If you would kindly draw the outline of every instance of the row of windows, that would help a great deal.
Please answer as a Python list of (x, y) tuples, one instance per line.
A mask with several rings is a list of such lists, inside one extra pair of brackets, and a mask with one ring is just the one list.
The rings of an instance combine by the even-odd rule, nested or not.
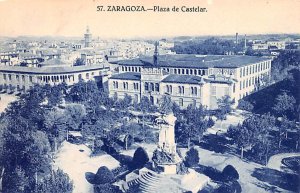
[[(197, 96), (198, 92), (198, 91), (197, 87), (190, 87), (190, 94), (193, 95)], [(173, 89), (172, 85), (166, 85), (165, 89), (166, 88), (165, 92), (166, 90), (166, 93), (172, 94), (173, 93)], [(185, 91), (185, 90), (184, 86), (178, 86), (178, 94), (184, 95)]]
[[(12, 79), (12, 75), (10, 74), (3, 74), (3, 78), (4, 80), (8, 80), (11, 81)], [(16, 80), (19, 81), (20, 81), (20, 75), (16, 75)], [(24, 81), (25, 81), (25, 75), (21, 75), (21, 80)], [(33, 77), (31, 76), (29, 76), (29, 81), (32, 82)]]
[(154, 83), (150, 82), (149, 84), (149, 82), (145, 82), (145, 91), (154, 91), (159, 92), (159, 83)]
[(141, 72), (141, 67), (127, 66), (123, 66), (121, 67), (122, 71), (131, 72)]
[[(118, 81), (113, 81), (113, 87), (114, 89), (118, 89), (119, 88), (119, 84)], [(123, 88), (124, 90), (128, 90), (129, 86), (128, 88), (128, 82), (123, 82)], [(134, 90), (139, 90), (139, 83), (133, 83), (133, 86)]]
[[(186, 69), (174, 68), (173, 73), (176, 74), (181, 74), (185, 75), (183, 74), (190, 75), (206, 75), (207, 73), (207, 71), (206, 70), (196, 69)], [(121, 67), (122, 71), (129, 72), (141, 72), (141, 67), (129, 66), (123, 66)], [(170, 68), (163, 68), (163, 70), (169, 73), (170, 73)]]
[[(183, 74), (190, 75), (204, 75), (208, 74), (206, 72), (206, 70), (196, 69), (174, 69), (174, 74), (181, 74), (185, 75)], [(167, 71), (169, 72), (168, 69)]]
[[(41, 81), (43, 81), (47, 83), (51, 81), (54, 82), (62, 81), (64, 82), (68, 79), (74, 81), (74, 76), (72, 75), (55, 75), (51, 76), (37, 76), (37, 79)], [(6, 80), (11, 81), (12, 79), (12, 74), (3, 74), (3, 79)], [(25, 81), (25, 75), (16, 75), (15, 77), (17, 81), (21, 81), (19, 80)], [(85, 76), (86, 79), (90, 79), (91, 77), (89, 76), (95, 76), (95, 72), (90, 72), (92, 73), (86, 73)], [(78, 80), (83, 79), (82, 74), (78, 74)], [(28, 76), (30, 82), (33, 82), (33, 76)], [(102, 72), (99, 72), (99, 76), (100, 74)]]
[[(250, 86), (258, 84), (260, 79), (259, 76), (257, 76), (255, 77), (247, 78), (246, 80), (242, 81), (240, 81), (240, 90), (244, 89), (245, 88), (250, 87)], [(261, 78), (265, 75), (267, 75), (270, 73), (265, 73), (265, 74), (260, 76)]]
[[(178, 100), (179, 104), (178, 102), (179, 106), (183, 107), (184, 105), (184, 103), (183, 98), (179, 98), (179, 102)], [(195, 106), (196, 106), (196, 101), (194, 98), (192, 101), (192, 105)]]
[(271, 64), (269, 63), (271, 62), (262, 62), (264, 63), (255, 64), (257, 65), (247, 66), (240, 69), (240, 77), (243, 77), (253, 73), (256, 73), (262, 71), (266, 69), (269, 69)]

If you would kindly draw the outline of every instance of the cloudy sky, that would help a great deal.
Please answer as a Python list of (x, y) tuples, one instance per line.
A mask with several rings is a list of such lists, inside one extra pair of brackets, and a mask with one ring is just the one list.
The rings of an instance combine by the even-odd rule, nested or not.
[[(300, 0), (142, 0), (34, 0), (0, 0), (0, 36), (36, 35), (37, 36), (43, 35), (82, 36), (88, 24), (94, 36), (105, 37), (119, 37), (117, 38), (160, 36), (197, 35), (231, 35), (236, 33), (243, 34), (280, 33), (300, 33)], [(206, 13), (196, 13), (170, 12), (166, 13), (152, 12), (97, 12), (96, 7), (102, 5), (105, 7), (110, 5), (142, 5), (146, 8), (151, 8), (154, 6), (169, 7), (178, 6), (176, 7), (186, 6), (188, 7), (197, 6), (208, 8)]]

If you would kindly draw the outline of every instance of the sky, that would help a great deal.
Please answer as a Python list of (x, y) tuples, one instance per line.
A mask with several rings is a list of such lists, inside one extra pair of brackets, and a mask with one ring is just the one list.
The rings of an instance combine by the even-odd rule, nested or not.
[[(85, 32), (86, 26), (90, 26), (90, 30), (94, 37), (115, 38), (152, 37), (185, 36), (216, 35), (233, 35), (237, 32), (241, 34), (289, 33), (300, 33), (300, 0), (142, 0), (32, 0), (0, 0), (0, 36), (11, 36), (11, 37), (23, 35), (42, 36), (81, 36)], [(191, 13), (177, 12), (155, 12), (151, 11), (143, 12), (97, 12), (97, 6), (104, 6), (107, 10), (107, 6), (143, 6), (147, 9), (156, 6), (172, 8), (174, 6), (181, 8), (183, 6), (190, 7), (197, 6), (206, 8), (207, 12), (200, 13), (198, 12)]]

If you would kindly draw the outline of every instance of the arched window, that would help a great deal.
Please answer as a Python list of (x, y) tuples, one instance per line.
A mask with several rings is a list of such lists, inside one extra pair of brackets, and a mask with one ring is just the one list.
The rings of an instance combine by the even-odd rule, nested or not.
[(182, 93), (181, 88), (181, 86), (178, 86), (178, 91), (180, 95)]
[(148, 91), (149, 90), (149, 86), (148, 82), (145, 82), (145, 90)]
[(154, 91), (154, 83), (150, 83), (150, 90), (153, 91)]
[(170, 85), (169, 89), (170, 87), (170, 93), (172, 93), (172, 85)]
[(157, 83), (155, 83), (155, 91), (159, 92), (159, 84)]

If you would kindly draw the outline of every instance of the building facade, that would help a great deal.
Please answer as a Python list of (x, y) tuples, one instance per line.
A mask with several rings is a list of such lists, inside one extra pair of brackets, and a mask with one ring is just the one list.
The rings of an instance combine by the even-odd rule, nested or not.
[(139, 102), (144, 95), (154, 104), (158, 104), (163, 95), (169, 95), (174, 102), (184, 108), (191, 104), (198, 106), (201, 104), (206, 106), (210, 109), (217, 109), (217, 100), (227, 95), (236, 102), (259, 88), (265, 79), (269, 78), (271, 70), (271, 58), (265, 58), (246, 56), (209, 56), (187, 55), (161, 55), (153, 58), (148, 57), (130, 60), (126, 60), (115, 62), (118, 66), (118, 72), (109, 78), (109, 93), (111, 97), (116, 96), (121, 99), (127, 94), (131, 96), (135, 102)]
[(36, 84), (43, 85), (47, 84), (52, 85), (56, 85), (62, 83), (66, 83), (67, 85), (71, 85), (79, 82), (81, 79), (85, 81), (92, 80), (103, 82), (107, 81), (107, 76), (109, 68), (102, 65), (92, 65), (88, 66), (77, 66), (73, 67), (69, 66), (57, 67), (32, 67), (10, 66), (1, 66), (0, 71), (0, 87), (3, 92), (14, 93), (23, 92), (29, 89)]

